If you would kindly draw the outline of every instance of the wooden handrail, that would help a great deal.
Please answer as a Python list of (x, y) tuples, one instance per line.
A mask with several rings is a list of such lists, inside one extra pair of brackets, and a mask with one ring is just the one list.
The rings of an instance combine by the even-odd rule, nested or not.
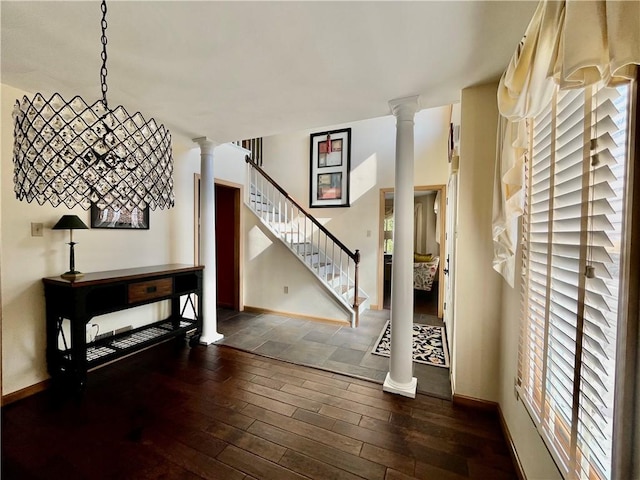
[[(253, 168), (260, 172), (263, 177), (274, 187), (291, 202), (301, 211), (326, 235), (346, 253), (357, 265), (360, 261), (360, 255), (358, 249), (356, 252), (352, 252), (314, 217), (309, 213), (294, 199), (258, 165), (246, 154), (245, 159), (247, 163), (251, 164)], [(357, 291), (356, 293), (356, 304), (357, 302)]]

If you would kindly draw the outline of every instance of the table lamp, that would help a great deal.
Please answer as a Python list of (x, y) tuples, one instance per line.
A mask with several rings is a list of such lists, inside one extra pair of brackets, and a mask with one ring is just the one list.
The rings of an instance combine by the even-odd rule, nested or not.
[(84, 222), (76, 215), (65, 215), (51, 228), (54, 230), (58, 230), (69, 229), (70, 233), (70, 242), (68, 243), (70, 246), (70, 270), (60, 276), (63, 278), (72, 281), (83, 276), (84, 274), (75, 270), (74, 245), (77, 243), (73, 241), (73, 229), (88, 229)]

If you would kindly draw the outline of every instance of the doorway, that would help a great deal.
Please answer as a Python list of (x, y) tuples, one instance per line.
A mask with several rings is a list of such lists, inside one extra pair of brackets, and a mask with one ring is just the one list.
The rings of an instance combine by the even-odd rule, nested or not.
[[(215, 214), (216, 250), (216, 267), (217, 307), (227, 308), (237, 310), (241, 309), (240, 261), (241, 255), (241, 241), (240, 237), (241, 187), (233, 183), (215, 180)], [(196, 174), (194, 182), (194, 247), (195, 263), (200, 265), (200, 175)]]
[[(414, 187), (414, 253), (421, 257), (414, 257), (414, 266), (418, 261), (420, 269), (436, 271), (427, 277), (427, 281), (414, 283), (414, 312), (423, 313), (443, 319), (444, 287), (443, 260), (445, 256), (445, 222), (446, 216), (445, 207), (446, 203), (445, 198), (446, 187), (442, 185)], [(393, 259), (393, 212), (394, 188), (382, 188), (380, 192), (380, 218), (378, 274), (378, 301), (380, 308), (390, 308), (391, 274)]]

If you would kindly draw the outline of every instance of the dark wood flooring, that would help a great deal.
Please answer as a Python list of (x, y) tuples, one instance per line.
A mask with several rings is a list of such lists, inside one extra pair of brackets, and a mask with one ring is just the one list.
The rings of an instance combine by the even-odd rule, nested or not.
[(415, 400), (384, 393), (377, 384), (262, 357), (223, 346), (189, 348), (174, 341), (153, 348), (90, 373), (86, 390), (82, 398), (59, 397), (50, 390), (2, 408), (2, 479), (226, 479), (396, 479), (517, 479), (497, 418), (486, 413), (454, 407), (447, 401), (419, 394)]

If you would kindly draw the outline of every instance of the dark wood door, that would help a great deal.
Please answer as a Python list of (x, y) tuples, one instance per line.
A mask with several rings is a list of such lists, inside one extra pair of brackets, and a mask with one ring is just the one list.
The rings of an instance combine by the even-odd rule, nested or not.
[(235, 309), (239, 309), (239, 234), (240, 190), (237, 188), (216, 184), (215, 189), (216, 221), (216, 251), (217, 273), (217, 306)]

